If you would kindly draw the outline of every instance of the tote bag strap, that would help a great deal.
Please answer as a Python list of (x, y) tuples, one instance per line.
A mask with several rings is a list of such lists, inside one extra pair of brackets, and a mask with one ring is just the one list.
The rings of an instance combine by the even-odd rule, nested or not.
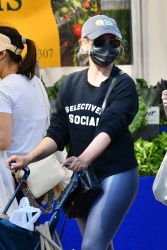
[[(128, 75), (123, 71), (122, 70), (118, 72), (118, 75), (113, 78), (108, 89), (106, 94), (102, 105), (100, 117), (102, 114), (102, 112), (103, 114), (106, 108), (107, 104), (107, 103), (111, 92), (117, 84), (121, 80), (125, 78), (125, 75)], [(98, 127), (97, 125), (95, 132), (95, 137), (98, 133)]]
[[(41, 82), (40, 82), (38, 77), (35, 77), (38, 83), (42, 93), (45, 105), (46, 113), (47, 113), (48, 125), (50, 125), (50, 116), (47, 106), (47, 102), (46, 97), (44, 91), (44, 90), (41, 85)], [(50, 113), (52, 113), (52, 109), (50, 104)]]
[(118, 72), (118, 75), (113, 78), (107, 92), (102, 105), (101, 114), (103, 113), (106, 107), (107, 102), (110, 94), (113, 89), (117, 84), (119, 81), (125, 77), (126, 73), (121, 70), (121, 71)]

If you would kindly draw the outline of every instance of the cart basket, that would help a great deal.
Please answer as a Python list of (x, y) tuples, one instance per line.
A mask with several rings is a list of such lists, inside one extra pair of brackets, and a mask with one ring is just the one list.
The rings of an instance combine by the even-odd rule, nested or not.
[(26, 249), (27, 250), (33, 250), (39, 241), (40, 240), (39, 233), (35, 231), (31, 231), (20, 227), (11, 223), (9, 220), (5, 219), (0, 219), (0, 250), (22, 250)]

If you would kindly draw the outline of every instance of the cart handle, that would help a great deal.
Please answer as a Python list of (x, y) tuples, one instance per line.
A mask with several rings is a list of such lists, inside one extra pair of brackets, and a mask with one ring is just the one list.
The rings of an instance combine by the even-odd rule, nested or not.
[[(24, 174), (22, 178), (20, 180), (16, 189), (14, 193), (8, 202), (6, 206), (2, 212), (2, 214), (6, 214), (6, 213), (8, 210), (13, 201), (16, 197), (18, 193), (21, 188), (21, 187), (26, 181), (30, 174), (30, 170), (27, 166), (23, 168)], [(9, 163), (11, 164), (14, 162)]]

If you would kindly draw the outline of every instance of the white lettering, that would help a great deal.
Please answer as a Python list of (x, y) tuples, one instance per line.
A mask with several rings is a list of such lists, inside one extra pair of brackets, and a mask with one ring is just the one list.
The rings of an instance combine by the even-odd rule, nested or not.
[(80, 124), (80, 115), (79, 117), (78, 115), (74, 117), (74, 123), (76, 124)]
[(104, 25), (105, 25), (108, 26), (106, 25), (113, 26), (113, 23), (109, 20), (104, 20)]
[(82, 116), (81, 119), (81, 125), (85, 125), (86, 123), (85, 119), (86, 121), (86, 116)]
[(94, 111), (97, 107), (98, 106), (92, 105), (91, 111)]
[(69, 113), (69, 107), (68, 106), (66, 107), (65, 108), (66, 113)]
[(100, 114), (101, 108), (96, 106), (96, 105), (91, 104), (87, 103), (80, 103), (76, 105), (66, 106), (65, 109), (66, 113), (69, 113), (71, 110), (71, 112), (79, 110), (89, 110), (96, 113), (96, 114)]
[(97, 118), (96, 121), (96, 126), (98, 126), (99, 120), (99, 118)]
[(73, 121), (74, 115), (70, 114), (69, 117), (70, 124), (71, 123), (75, 122)]
[(97, 107), (97, 109), (95, 111), (96, 114), (100, 114), (101, 110), (101, 108)]
[(78, 110), (79, 109), (75, 106), (77, 105), (74, 105), (74, 111)]
[(89, 126), (95, 126), (95, 122), (94, 117), (91, 117), (89, 122)]
[(84, 110), (85, 108), (85, 104), (81, 104), (81, 110)]
[(72, 108), (75, 106), (70, 106), (70, 111), (71, 111), (75, 110)]
[(85, 126), (85, 125), (88, 126), (97, 126), (99, 121), (99, 116), (98, 118), (86, 116), (80, 116), (78, 115), (74, 116), (73, 114), (69, 114), (69, 122), (72, 123), (79, 125), (79, 124)]
[(85, 110), (90, 110), (90, 104), (85, 104)]

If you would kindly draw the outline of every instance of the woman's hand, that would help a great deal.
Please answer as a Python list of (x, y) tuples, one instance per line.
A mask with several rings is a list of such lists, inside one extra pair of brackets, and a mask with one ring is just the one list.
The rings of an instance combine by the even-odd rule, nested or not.
[(81, 153), (78, 157), (73, 156), (68, 158), (64, 161), (62, 162), (62, 166), (65, 166), (66, 164), (70, 164), (70, 165), (66, 167), (74, 172), (78, 172), (84, 169), (95, 159), (104, 151), (111, 142), (111, 137), (110, 139), (109, 135), (104, 132), (99, 133), (94, 139), (84, 151), (85, 152)]
[(84, 160), (79, 157), (77, 157), (73, 156), (68, 158), (62, 162), (62, 166), (66, 166), (68, 169), (73, 171), (74, 172), (78, 172), (85, 169), (88, 165)]
[[(28, 166), (29, 162), (30, 164), (30, 159), (29, 161), (28, 156), (24, 156), (12, 155), (11, 157), (7, 159), (6, 164), (7, 168), (11, 170), (18, 170), (23, 168), (27, 166)], [(10, 164), (11, 163), (13, 164)]]

